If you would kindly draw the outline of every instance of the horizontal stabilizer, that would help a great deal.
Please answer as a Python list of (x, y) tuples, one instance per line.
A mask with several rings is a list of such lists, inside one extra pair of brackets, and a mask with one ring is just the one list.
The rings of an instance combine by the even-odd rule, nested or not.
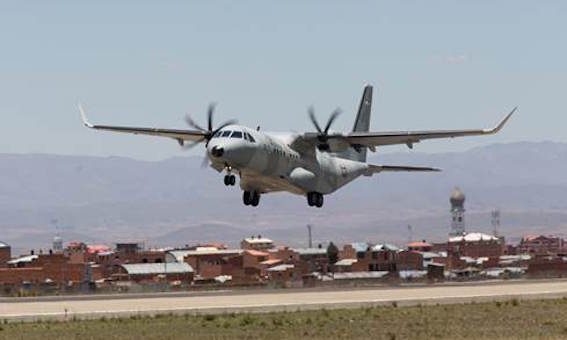
[(369, 176), (373, 174), (383, 172), (437, 172), (441, 171), (441, 169), (429, 167), (404, 166), (377, 165), (369, 165), (367, 173), (364, 175)]

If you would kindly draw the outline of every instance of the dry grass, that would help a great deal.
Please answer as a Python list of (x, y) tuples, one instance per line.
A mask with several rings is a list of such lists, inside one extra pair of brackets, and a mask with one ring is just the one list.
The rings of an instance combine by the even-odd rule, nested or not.
[(273, 339), (278, 340), (303, 338), (316, 339), (429, 339), (433, 338), (454, 339), (567, 339), (567, 299), (533, 301), (518, 301), (428, 306), (400, 307), (392, 306), (346, 310), (328, 310), (286, 313), (213, 315), (201, 316), (177, 316), (165, 315), (154, 317), (135, 317), (86, 321), (20, 323), (0, 323), (0, 339), (133, 339)]

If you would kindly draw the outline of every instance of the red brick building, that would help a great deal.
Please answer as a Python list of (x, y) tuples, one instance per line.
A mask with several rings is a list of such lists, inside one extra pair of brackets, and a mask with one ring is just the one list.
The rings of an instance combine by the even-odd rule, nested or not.
[(561, 253), (567, 250), (565, 246), (563, 238), (552, 236), (545, 236), (541, 235), (537, 236), (533, 235), (529, 235), (522, 238), (520, 242), (516, 248), (516, 253), (521, 254), (556, 254)]
[(3, 242), (0, 241), (0, 268), (5, 267), (7, 266), (7, 262), (11, 259), (11, 247), (7, 244)]

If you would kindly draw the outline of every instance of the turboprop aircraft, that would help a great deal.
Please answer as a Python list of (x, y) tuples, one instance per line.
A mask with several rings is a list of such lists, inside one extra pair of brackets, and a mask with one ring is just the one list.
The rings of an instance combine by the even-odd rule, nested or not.
[(376, 151), (377, 147), (388, 145), (404, 144), (413, 149), (414, 144), (426, 139), (449, 138), (480, 135), (490, 135), (499, 132), (517, 108), (504, 117), (497, 126), (491, 129), (419, 131), (369, 132), (373, 87), (365, 86), (352, 132), (331, 132), (330, 128), (340, 113), (339, 108), (333, 112), (324, 127), (319, 124), (315, 116), (313, 108), (309, 108), (308, 114), (317, 132), (295, 133), (291, 132), (283, 133), (264, 132), (257, 128), (243, 126), (232, 120), (215, 127), (213, 121), (214, 104), (209, 105), (207, 116), (208, 120), (207, 128), (200, 127), (190, 116), (186, 116), (186, 121), (194, 129), (186, 130), (98, 125), (90, 124), (80, 103), (79, 108), (85, 126), (92, 129), (135, 134), (165, 137), (175, 139), (183, 148), (190, 148), (203, 143), (206, 149), (205, 165), (209, 165), (220, 173), (225, 172), (224, 185), (233, 187), (236, 182), (235, 174), (240, 177), (240, 186), (243, 191), (243, 203), (248, 206), (258, 206), (261, 195), (273, 192), (285, 191), (306, 197), (308, 205), (320, 208), (324, 202), (324, 196), (332, 193), (361, 176), (371, 176), (378, 173), (402, 171), (415, 172), (432, 172), (441, 170), (435, 168), (391, 165), (373, 165), (366, 162), (367, 150)]

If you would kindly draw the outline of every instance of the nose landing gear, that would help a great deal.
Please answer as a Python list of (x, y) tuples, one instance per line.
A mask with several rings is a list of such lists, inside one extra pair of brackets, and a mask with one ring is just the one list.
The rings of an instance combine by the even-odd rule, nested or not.
[(236, 182), (235, 176), (231, 174), (230, 175), (226, 175), (224, 178), (224, 184), (227, 186), (234, 186)]
[(320, 208), (322, 207), (324, 202), (324, 198), (323, 194), (316, 192), (309, 192), (308, 194), (307, 192), (307, 197), (308, 205), (310, 206), (314, 206)]
[(258, 192), (254, 191), (250, 192), (251, 191), (244, 191), (243, 194), (243, 201), (244, 205), (248, 206), (250, 205), (255, 207), (258, 206), (260, 199), (260, 195)]

